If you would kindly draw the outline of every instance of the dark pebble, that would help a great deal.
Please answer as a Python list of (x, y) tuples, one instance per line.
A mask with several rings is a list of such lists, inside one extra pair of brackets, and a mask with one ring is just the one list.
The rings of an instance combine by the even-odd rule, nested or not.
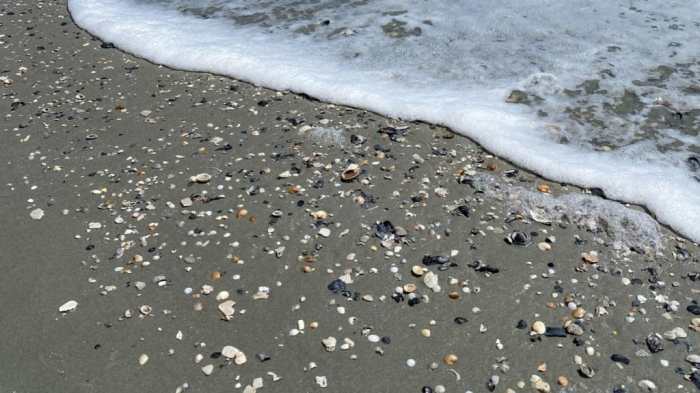
[(427, 266), (432, 265), (441, 264), (439, 265), (445, 264), (449, 262), (449, 257), (445, 256), (433, 256), (425, 255), (422, 260), (422, 263)]
[(461, 325), (466, 323), (469, 321), (466, 318), (462, 317), (456, 317), (454, 320), (455, 323)]
[(545, 331), (545, 336), (550, 337), (566, 337), (567, 335), (566, 331), (564, 328), (560, 327), (547, 327)]
[(687, 311), (694, 315), (700, 315), (700, 305), (699, 305), (695, 303), (688, 305), (686, 309), (687, 309)]
[(339, 279), (335, 279), (329, 284), (328, 284), (327, 288), (334, 293), (338, 293), (347, 289), (346, 283)]
[(650, 334), (646, 339), (646, 343), (648, 348), (651, 353), (657, 353), (663, 350), (663, 340), (661, 336), (657, 334)]
[(613, 362), (620, 363), (627, 365), (631, 364), (630, 363), (630, 359), (627, 357), (623, 355), (619, 354), (612, 354), (610, 358)]

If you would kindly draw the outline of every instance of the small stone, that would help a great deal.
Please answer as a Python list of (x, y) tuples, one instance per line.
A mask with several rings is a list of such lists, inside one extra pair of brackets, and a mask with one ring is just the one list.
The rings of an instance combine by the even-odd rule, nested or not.
[(630, 359), (627, 357), (623, 355), (619, 354), (612, 354), (610, 358), (614, 362), (623, 364), (628, 365), (630, 364)]
[(191, 207), (193, 203), (192, 199), (188, 197), (181, 199), (180, 203), (182, 207)]
[(78, 305), (78, 302), (74, 300), (70, 300), (65, 303), (59, 307), (59, 312), (64, 313), (66, 313), (72, 311), (76, 309)]
[(149, 356), (146, 354), (141, 354), (139, 357), (138, 361), (141, 366), (145, 365), (149, 360)]
[(643, 379), (645, 380), (641, 380), (638, 382), (638, 386), (644, 391), (649, 392), (653, 392), (657, 390), (657, 385), (653, 382), (651, 380)]
[(686, 309), (689, 312), (694, 315), (700, 315), (700, 305), (698, 304), (693, 303), (693, 304), (688, 305)]
[(328, 228), (324, 227), (320, 229), (319, 228), (318, 234), (323, 237), (326, 238), (330, 236), (331, 234), (331, 230)]
[(34, 220), (40, 220), (42, 219), (44, 215), (44, 211), (40, 208), (36, 208), (30, 212), (30, 218), (32, 218)]

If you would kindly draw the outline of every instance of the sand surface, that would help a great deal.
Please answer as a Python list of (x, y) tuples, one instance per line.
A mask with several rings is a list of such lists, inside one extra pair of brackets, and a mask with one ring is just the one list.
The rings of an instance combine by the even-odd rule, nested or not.
[[(698, 247), (660, 227), (664, 248), (623, 244), (610, 231), (584, 229), (574, 220), (539, 223), (507, 201), (512, 189), (536, 193), (591, 195), (590, 191), (548, 182), (494, 157), (470, 141), (439, 127), (390, 119), (360, 110), (330, 105), (287, 92), (275, 92), (219, 76), (171, 70), (137, 59), (89, 36), (72, 23), (63, 3), (20, 1), (0, 4), (0, 139), (0, 262), (4, 270), (0, 277), (0, 392), (247, 392), (359, 392), (574, 391), (589, 392), (698, 391), (700, 375), (693, 367), (698, 357)], [(235, 312), (226, 321), (218, 307), (233, 299)], [(225, 345), (239, 349), (247, 359), (226, 357)], [(530, 331), (537, 320), (550, 329), (543, 335)], [(508, 244), (507, 238), (525, 237), (524, 245)], [(439, 288), (425, 277), (437, 275)]]

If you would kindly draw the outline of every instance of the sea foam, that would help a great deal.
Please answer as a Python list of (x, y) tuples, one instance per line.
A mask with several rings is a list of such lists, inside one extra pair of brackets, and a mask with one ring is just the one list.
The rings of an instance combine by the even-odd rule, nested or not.
[[(698, 85), (700, 44), (700, 2), (659, 0), (582, 0), (574, 2), (547, 0), (400, 1), (396, 0), (359, 1), (144, 0), (68, 0), (69, 9), (76, 23), (101, 39), (148, 60), (176, 68), (227, 75), (274, 89), (302, 92), (323, 100), (364, 108), (390, 116), (442, 124), (477, 141), (488, 150), (551, 179), (604, 190), (607, 197), (645, 206), (662, 222), (698, 242), (700, 236), (700, 180), (695, 178), (700, 161), (692, 161), (698, 151), (697, 136), (698, 94), (692, 93)], [(512, 89), (523, 93), (513, 100)]]

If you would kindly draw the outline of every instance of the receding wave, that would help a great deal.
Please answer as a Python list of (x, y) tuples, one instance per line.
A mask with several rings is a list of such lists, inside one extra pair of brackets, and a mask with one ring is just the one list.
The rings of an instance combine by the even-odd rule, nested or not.
[(700, 3), (688, 1), (583, 0), (574, 2), (550, 0), (397, 1), (284, 0), (272, 1), (228, 0), (69, 0), (69, 9), (76, 22), (91, 33), (131, 53), (170, 67), (223, 74), (275, 89), (302, 92), (327, 101), (365, 108), (390, 116), (439, 123), (473, 139), (492, 152), (550, 178), (587, 187), (601, 188), (608, 197), (646, 206), (661, 221), (693, 239), (700, 240), (700, 148), (697, 137), (700, 130), (700, 43)]

